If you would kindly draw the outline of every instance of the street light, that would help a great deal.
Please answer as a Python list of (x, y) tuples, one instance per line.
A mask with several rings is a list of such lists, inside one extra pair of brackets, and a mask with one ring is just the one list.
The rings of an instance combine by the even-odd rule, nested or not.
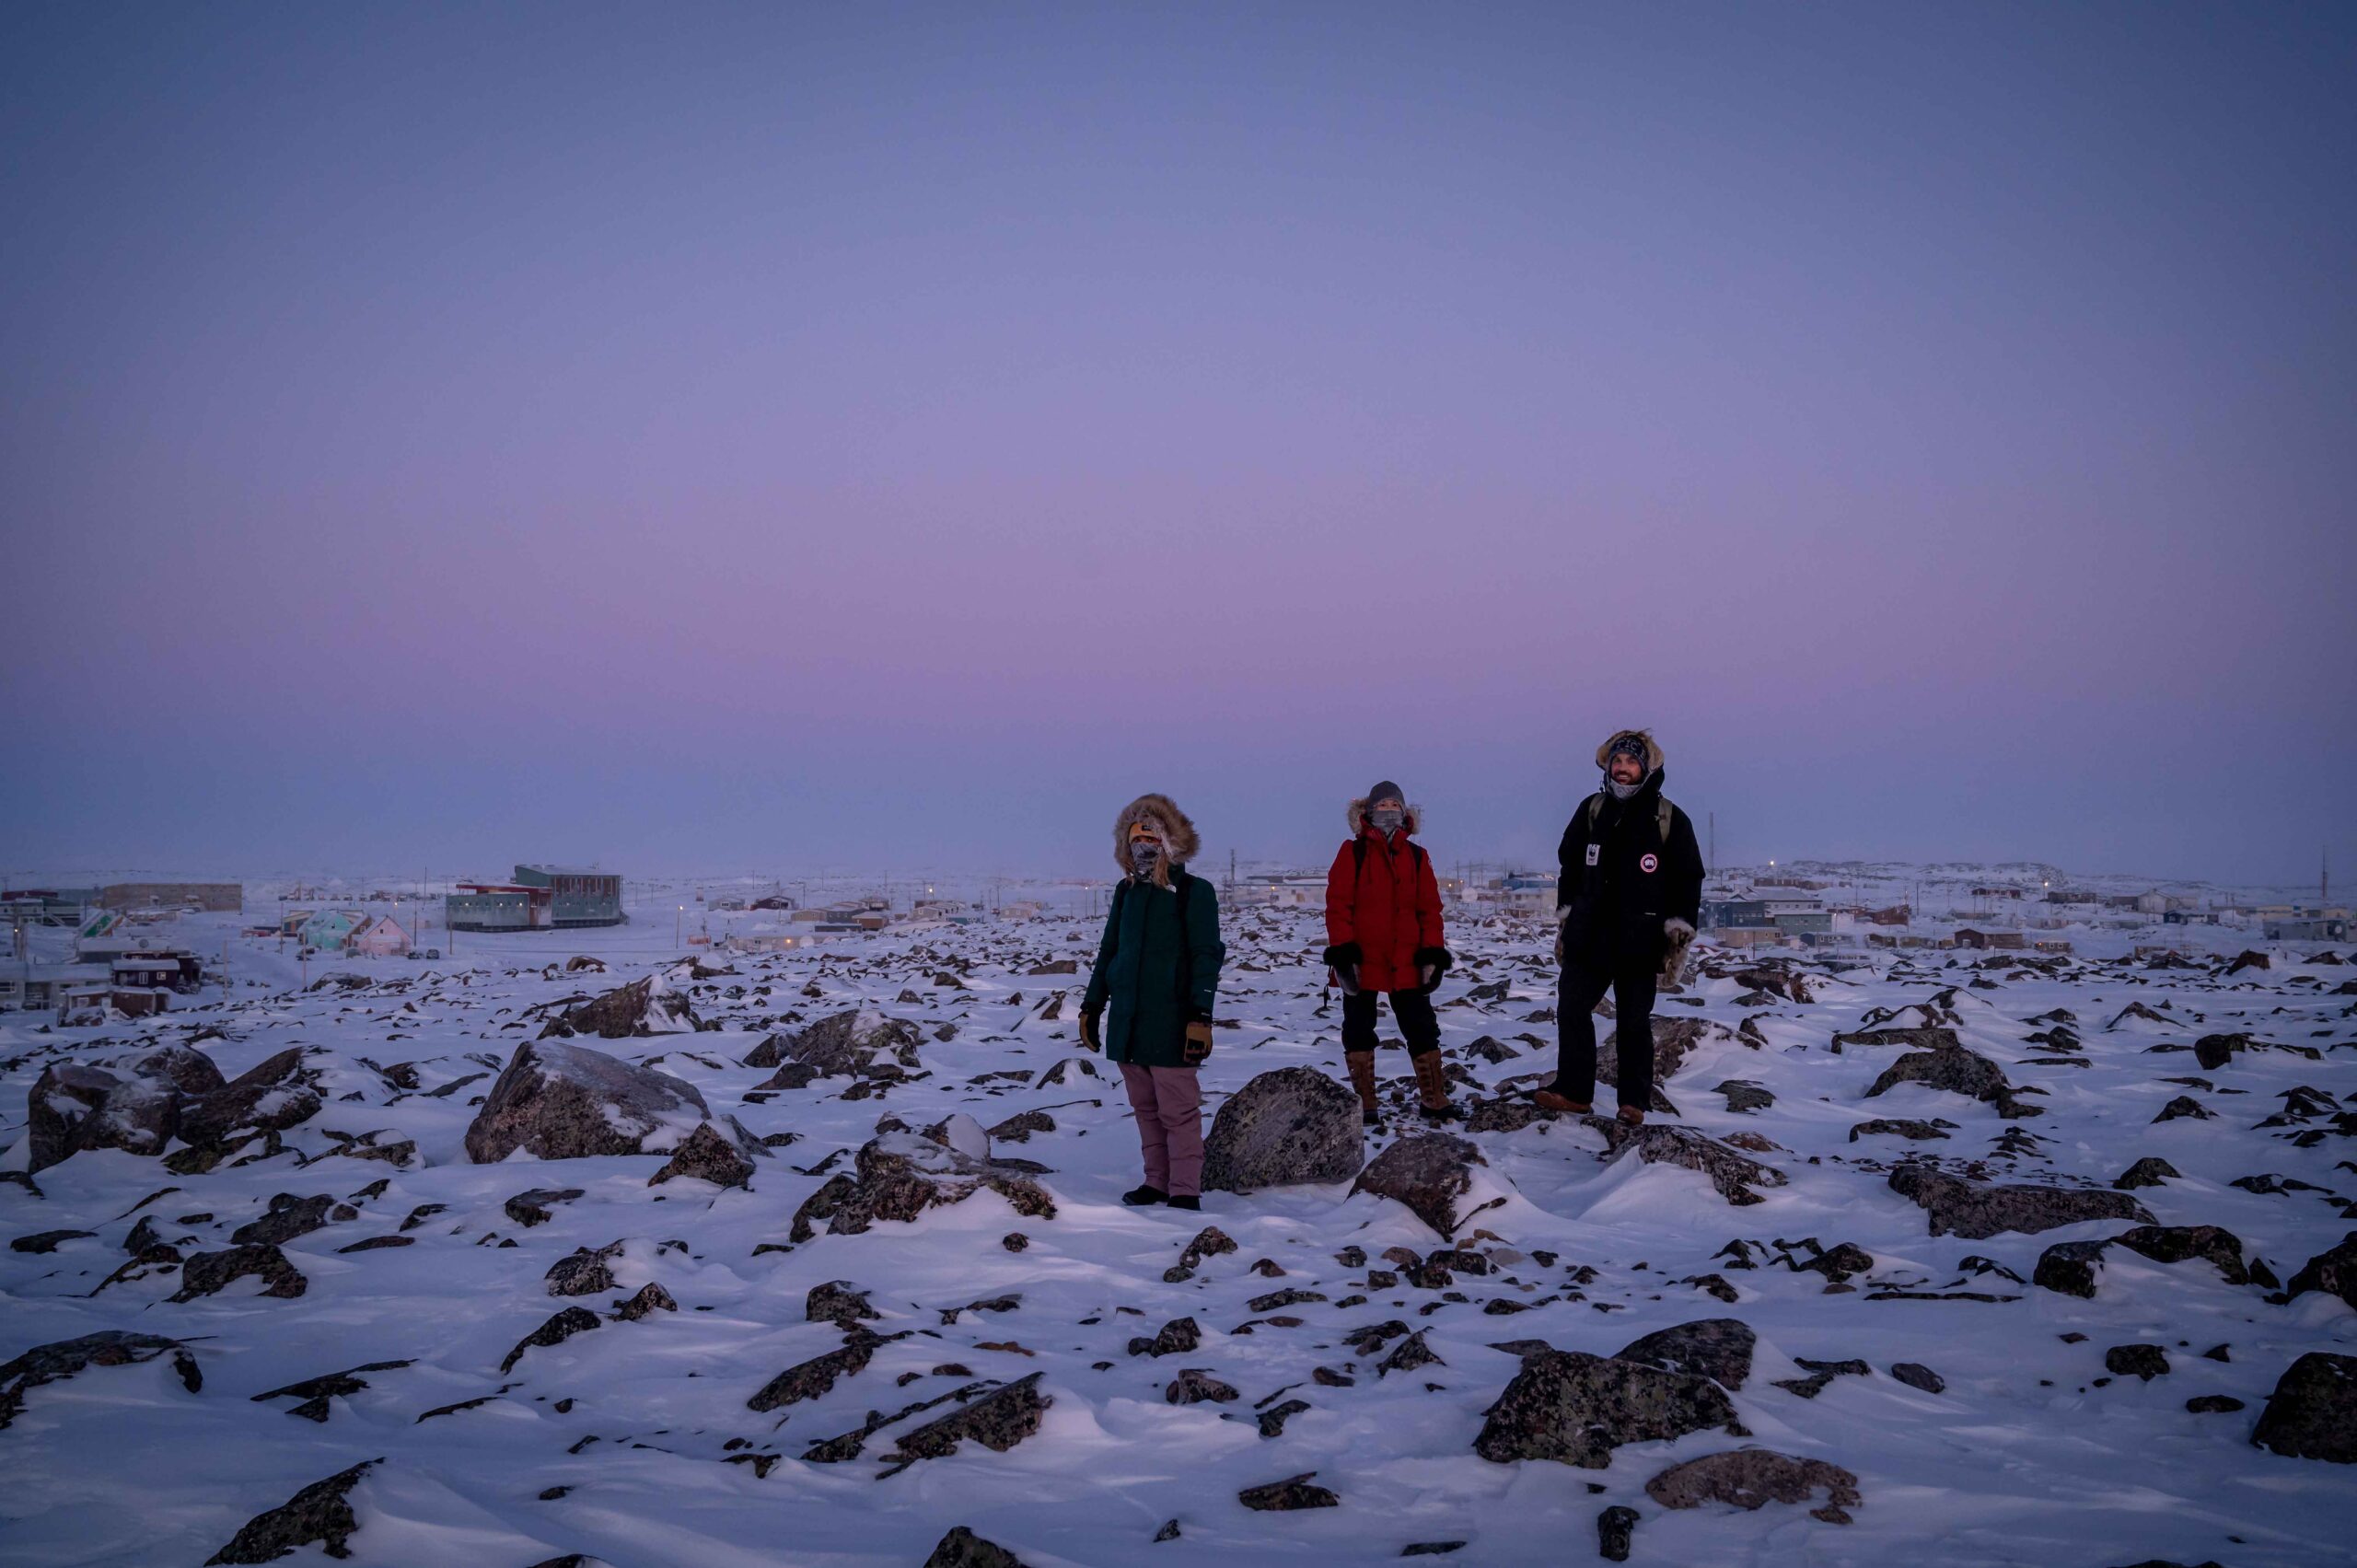
[(678, 912), (675, 916), (675, 948), (683, 947), (683, 928), (684, 904), (678, 906)]

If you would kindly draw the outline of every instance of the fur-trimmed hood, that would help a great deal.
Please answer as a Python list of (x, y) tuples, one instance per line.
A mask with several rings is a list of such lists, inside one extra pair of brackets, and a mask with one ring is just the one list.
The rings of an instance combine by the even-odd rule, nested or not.
[(1158, 793), (1144, 794), (1121, 809), (1112, 829), (1116, 862), (1125, 877), (1134, 871), (1128, 851), (1128, 835), (1132, 824), (1142, 819), (1153, 823), (1161, 835), (1166, 849), (1165, 865), (1189, 863), (1200, 850), (1200, 838), (1191, 821), (1168, 796)]
[[(1365, 796), (1351, 799), (1346, 809), (1346, 825), (1353, 839), (1370, 830), (1364, 819), (1370, 804)], [(1420, 806), (1404, 803), (1402, 830), (1411, 837), (1419, 833), (1422, 823), (1422, 809)]]
[(1657, 741), (1644, 729), (1621, 729), (1615, 731), (1597, 749), (1595, 761), (1599, 770), (1607, 770), (1612, 749), (1624, 738), (1632, 737), (1643, 742), (1647, 777), (1658, 774), (1664, 766), (1664, 754)]

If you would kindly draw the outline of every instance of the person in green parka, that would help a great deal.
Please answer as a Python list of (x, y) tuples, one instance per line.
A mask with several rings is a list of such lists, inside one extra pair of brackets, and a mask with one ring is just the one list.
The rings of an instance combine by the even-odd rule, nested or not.
[(1203, 1151), (1198, 1069), (1212, 1050), (1213, 1007), (1224, 956), (1215, 889), (1185, 868), (1201, 845), (1192, 823), (1166, 795), (1147, 794), (1125, 807), (1114, 824), (1114, 848), (1124, 877), (1117, 887), (1080, 1014), (1082, 1042), (1118, 1063), (1136, 1118), (1144, 1166), (1144, 1183), (1123, 1195), (1124, 1203), (1199, 1210)]

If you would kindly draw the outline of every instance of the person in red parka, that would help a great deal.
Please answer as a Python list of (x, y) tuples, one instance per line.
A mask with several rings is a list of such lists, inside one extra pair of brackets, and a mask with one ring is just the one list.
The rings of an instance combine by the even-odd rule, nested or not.
[(1453, 960), (1444, 943), (1440, 893), (1428, 854), (1411, 840), (1418, 826), (1418, 813), (1405, 805), (1399, 786), (1387, 779), (1348, 806), (1353, 838), (1341, 846), (1329, 871), (1327, 891), (1328, 965), (1344, 993), (1342, 1035), (1346, 1063), (1367, 1125), (1378, 1123), (1375, 1061), (1378, 997), (1387, 993), (1408, 1048), (1424, 1117), (1436, 1121), (1453, 1117), (1439, 1049), (1439, 1028), (1430, 997)]

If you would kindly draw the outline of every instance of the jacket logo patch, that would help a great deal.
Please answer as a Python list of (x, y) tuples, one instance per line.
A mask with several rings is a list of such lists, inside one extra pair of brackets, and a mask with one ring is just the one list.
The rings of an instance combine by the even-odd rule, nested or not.
[(1659, 863), (1658, 856), (1651, 852), (1642, 855), (1639, 862), (1640, 870), (1650, 875), (1657, 870)]
[(1600, 844), (1591, 843), (1586, 846), (1585, 853), (1585, 865), (1592, 866), (1598, 865), (1599, 861)]

